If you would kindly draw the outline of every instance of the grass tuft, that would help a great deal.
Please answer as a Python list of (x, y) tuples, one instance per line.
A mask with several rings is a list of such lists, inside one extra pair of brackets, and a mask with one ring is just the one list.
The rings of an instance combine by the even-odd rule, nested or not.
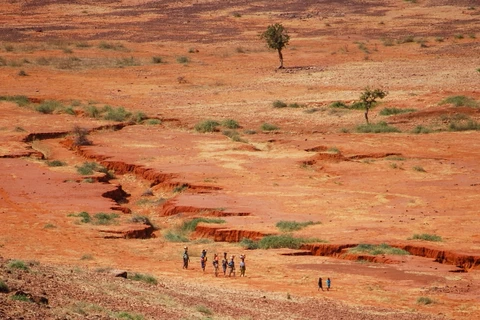
[(286, 232), (297, 231), (311, 225), (319, 224), (319, 222), (308, 221), (304, 222), (290, 221), (280, 221), (276, 223), (276, 227), (281, 230), (279, 231)]
[(428, 305), (434, 303), (434, 302), (431, 298), (427, 297), (422, 297), (424, 296), (417, 298), (417, 304)]
[(267, 123), (263, 123), (260, 128), (263, 131), (274, 131), (279, 130), (279, 127), (273, 124)]
[(377, 255), (383, 254), (394, 255), (407, 255), (411, 254), (407, 251), (398, 248), (392, 247), (385, 243), (383, 243), (379, 245), (365, 244), (360, 244), (355, 247), (349, 249), (348, 251), (351, 253), (358, 254), (362, 254), (362, 253), (366, 254)]
[(156, 278), (151, 275), (138, 273), (134, 273), (133, 275), (128, 275), (127, 278), (134, 281), (141, 281), (150, 284), (154, 284), (155, 286), (158, 282)]
[(220, 123), (214, 120), (206, 120), (196, 124), (194, 128), (196, 131), (202, 133), (213, 132), (217, 131), (217, 127), (221, 124)]
[(8, 268), (11, 269), (17, 269), (21, 270), (28, 271), (29, 269), (27, 265), (24, 261), (20, 260), (11, 260), (7, 265)]
[(406, 109), (402, 109), (394, 107), (392, 108), (385, 108), (381, 110), (379, 114), (383, 116), (387, 116), (400, 114), (407, 113), (415, 112), (417, 110), (415, 109), (410, 108)]
[(386, 133), (397, 132), (401, 132), (398, 128), (391, 126), (389, 126), (385, 121), (384, 123), (383, 121), (375, 124), (363, 124), (356, 127), (356, 131), (360, 133)]
[(414, 234), (411, 239), (410, 237), (408, 240), (422, 240), (435, 242), (439, 242), (443, 241), (442, 237), (441, 237), (437, 235), (427, 234), (423, 233), (425, 234)]
[(461, 95), (457, 95), (459, 96), (451, 96), (446, 98), (439, 103), (441, 105), (447, 104), (451, 104), (455, 106), (456, 107), (460, 107), (464, 106), (469, 107), (478, 107), (479, 103), (472, 98)]

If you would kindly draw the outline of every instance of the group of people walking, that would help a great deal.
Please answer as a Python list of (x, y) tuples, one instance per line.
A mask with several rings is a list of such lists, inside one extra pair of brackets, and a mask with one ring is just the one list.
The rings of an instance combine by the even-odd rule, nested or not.
[[(228, 276), (231, 277), (236, 275), (235, 260), (235, 255), (231, 255), (230, 258), (227, 258), (227, 252), (224, 252), (221, 264), (223, 275), (227, 277), (227, 268), (228, 270)], [(239, 255), (240, 261), (239, 265), (240, 273), (240, 277), (245, 277), (246, 266), (245, 262), (246, 254)], [(206, 266), (208, 260), (207, 255), (207, 250), (203, 249), (201, 254), (200, 261), (201, 267), (203, 272), (205, 272)], [(217, 277), (219, 273), (220, 264), (219, 257), (216, 252), (213, 257), (213, 261), (214, 273)], [(188, 251), (188, 247), (184, 246), (183, 263), (183, 269), (188, 269), (188, 265), (190, 261), (190, 259)]]
[[(323, 292), (324, 291), (323, 286), (323, 281), (321, 277), (318, 280), (318, 290), (320, 290), (320, 288)], [(327, 291), (329, 291), (331, 287), (331, 279), (329, 278), (327, 278), (326, 283), (326, 287)]]

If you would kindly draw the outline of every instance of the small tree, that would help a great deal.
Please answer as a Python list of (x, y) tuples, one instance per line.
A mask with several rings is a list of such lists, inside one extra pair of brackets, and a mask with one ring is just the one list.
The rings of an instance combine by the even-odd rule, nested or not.
[(280, 64), (279, 69), (284, 68), (283, 63), (283, 58), (282, 49), (286, 47), (288, 44), (290, 37), (285, 29), (282, 24), (276, 23), (267, 27), (266, 31), (261, 34), (260, 38), (266, 40), (268, 47), (277, 50), (279, 56)]
[(370, 89), (368, 86), (362, 93), (360, 97), (361, 102), (364, 104), (365, 112), (365, 117), (367, 124), (369, 124), (368, 113), (371, 107), (375, 105), (377, 99), (382, 99), (389, 93), (381, 89)]

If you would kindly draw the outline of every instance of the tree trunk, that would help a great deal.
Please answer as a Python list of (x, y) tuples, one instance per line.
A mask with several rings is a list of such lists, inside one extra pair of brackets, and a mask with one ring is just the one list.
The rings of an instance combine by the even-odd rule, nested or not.
[(282, 49), (278, 49), (278, 52), (280, 63), (279, 69), (283, 69), (284, 68), (283, 63), (283, 56), (281, 50)]
[(369, 110), (370, 109), (366, 108), (365, 113), (364, 113), (367, 124), (368, 126), (369, 122), (368, 115)]

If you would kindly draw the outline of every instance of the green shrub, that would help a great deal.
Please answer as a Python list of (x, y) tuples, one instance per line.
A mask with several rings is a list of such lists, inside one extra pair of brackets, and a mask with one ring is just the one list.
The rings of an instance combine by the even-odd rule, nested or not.
[(470, 107), (478, 107), (479, 103), (472, 98), (461, 95), (457, 95), (459, 96), (451, 96), (446, 98), (439, 103), (441, 105), (447, 104), (451, 104), (457, 107), (465, 106)]
[(265, 123), (263, 123), (260, 128), (263, 131), (274, 131), (279, 130), (279, 127), (273, 124)]
[(409, 113), (414, 112), (417, 110), (415, 109), (410, 109), (412, 108), (406, 109), (402, 109), (394, 107), (392, 108), (385, 108), (381, 110), (379, 114), (383, 116), (395, 115), (405, 113)]
[(398, 248), (392, 247), (385, 243), (383, 243), (379, 245), (365, 244), (360, 244), (355, 247), (351, 248), (348, 250), (350, 253), (359, 254), (366, 253), (364, 254), (378, 255), (382, 254), (395, 255), (407, 255), (411, 254), (407, 251)]
[(29, 269), (27, 265), (24, 261), (20, 260), (11, 260), (7, 265), (8, 268), (11, 269), (18, 269), (26, 271), (30, 270)]
[(106, 110), (106, 114), (102, 117), (106, 120), (110, 120), (113, 121), (120, 122), (124, 121), (131, 116), (131, 113), (127, 111), (122, 107), (114, 108), (105, 105), (104, 109)]
[(185, 234), (179, 231), (175, 231), (169, 230), (164, 235), (165, 240), (166, 240), (170, 242), (189, 242), (189, 240), (185, 235)]
[(133, 56), (128, 58), (126, 57), (122, 58), (117, 60), (116, 62), (117, 66), (122, 67), (133, 66), (137, 66), (141, 64), (139, 63)]
[(96, 171), (98, 170), (98, 164), (94, 162), (86, 162), (82, 165), (83, 166), (77, 167), (77, 172), (82, 175), (91, 175)]
[(360, 133), (384, 133), (395, 132), (399, 132), (401, 131), (397, 128), (392, 126), (389, 126), (385, 121), (384, 123), (383, 121), (375, 124), (363, 124), (356, 127), (356, 131)]
[(441, 237), (437, 235), (427, 234), (414, 234), (412, 238), (411, 238), (408, 240), (413, 239), (422, 240), (435, 242), (439, 242), (443, 241)]
[(235, 130), (226, 130), (222, 132), (224, 133), (223, 134), (228, 137), (234, 141), (239, 142), (246, 142), (246, 141), (242, 139), (239, 133)]
[(161, 124), (161, 120), (157, 119), (148, 119), (146, 122), (147, 125), (157, 125)]
[(318, 224), (318, 222), (316, 223), (312, 221), (301, 222), (293, 221), (283, 221), (283, 220), (276, 223), (276, 227), (280, 229), (283, 232), (287, 232), (300, 230), (308, 226)]
[(51, 161), (46, 161), (47, 166), (51, 167), (55, 167), (64, 166), (66, 165), (66, 163), (59, 160), (53, 160)]
[(109, 213), (111, 214), (101, 212), (94, 215), (94, 224), (99, 225), (110, 225), (114, 223), (115, 223), (115, 218), (116, 220), (119, 216), (118, 214), (114, 213)]
[(214, 120), (205, 120), (195, 125), (194, 129), (198, 132), (204, 133), (208, 132), (212, 132), (217, 131), (217, 127), (221, 124), (220, 123)]
[(235, 12), (231, 14), (233, 15), (231, 16), (238, 18), (240, 18), (242, 16), (239, 12)]
[(44, 225), (44, 229), (53, 229), (57, 227), (54, 225), (54, 224), (48, 223)]
[(181, 226), (180, 225), (180, 230), (184, 232), (191, 232), (195, 231), (196, 228), (199, 223), (206, 223), (221, 224), (226, 222), (225, 220), (217, 218), (195, 218), (190, 220), (183, 222)]
[(190, 61), (188, 57), (184, 56), (180, 56), (176, 58), (176, 61), (179, 63), (185, 64), (189, 62)]
[(336, 101), (332, 103), (328, 106), (331, 108), (336, 108), (349, 109), (349, 106), (343, 102), (339, 101)]
[(178, 193), (182, 192), (190, 187), (189, 186), (188, 184), (182, 184), (181, 185), (177, 185), (175, 188), (174, 186), (173, 193)]
[(413, 170), (420, 172), (426, 172), (424, 168), (420, 166), (415, 166), (414, 165)]
[(115, 44), (103, 41), (101, 42), (100, 42), (98, 46), (100, 49), (109, 50), (126, 50), (126, 49), (123, 44), (118, 44), (120, 43)]
[(74, 215), (72, 216), (80, 217), (81, 219), (80, 221), (83, 223), (90, 223), (92, 220), (90, 214), (87, 212), (84, 211), (77, 214), (78, 215)]
[(146, 114), (142, 112), (134, 112), (132, 116), (131, 117), (131, 121), (134, 123), (140, 123), (146, 119), (148, 118)]
[(287, 107), (287, 104), (284, 102), (280, 100), (275, 100), (273, 103), (273, 107), (276, 108), (283, 108)]
[(427, 297), (422, 297), (424, 296), (417, 298), (417, 304), (421, 304), (426, 305), (432, 304), (434, 302), (431, 298)]
[(163, 59), (161, 57), (155, 56), (153, 57), (152, 58), (152, 63), (157, 64), (163, 63)]
[(55, 111), (59, 109), (63, 109), (64, 107), (60, 102), (52, 100), (48, 100), (44, 101), (39, 105), (35, 107), (35, 110), (41, 113), (46, 114), (51, 114)]
[(432, 132), (432, 130), (426, 127), (424, 127), (420, 125), (416, 126), (412, 131), (412, 133), (417, 134), (427, 134)]
[(470, 120), (466, 121), (454, 121), (450, 123), (448, 127), (449, 131), (472, 131), (480, 130), (480, 123), (477, 122), (473, 120)]
[(157, 284), (158, 282), (156, 278), (152, 276), (147, 274), (135, 273), (133, 274), (135, 275), (128, 275), (128, 279), (136, 281), (141, 281), (150, 284)]
[(327, 151), (329, 153), (337, 154), (341, 152), (340, 151), (337, 147), (330, 147), (332, 148), (328, 148)]
[(287, 107), (292, 108), (298, 108), (303, 107), (305, 106), (297, 103), (291, 103), (287, 105), (289, 106)]
[(201, 305), (197, 306), (196, 309), (197, 311), (202, 313), (206, 315), (212, 315), (213, 313), (212, 311), (205, 306)]
[(134, 320), (144, 320), (144, 317), (141, 315), (137, 314), (133, 314), (126, 312), (120, 312), (115, 314), (115, 319), (119, 319)]
[(232, 119), (227, 119), (223, 121), (222, 122), (222, 126), (226, 128), (232, 129), (236, 129), (240, 128), (240, 126), (238, 122), (236, 120)]
[(257, 133), (257, 131), (250, 129), (246, 129), (248, 130), (244, 130), (244, 133), (248, 135), (252, 135)]
[(85, 112), (89, 117), (93, 118), (97, 118), (99, 117), (101, 113), (99, 109), (95, 106), (93, 105), (89, 105), (85, 107)]
[(9, 293), (9, 289), (6, 283), (2, 280), (0, 280), (0, 293)]
[(16, 95), (14, 96), (0, 96), (0, 101), (6, 101), (15, 102), (17, 105), (22, 107), (27, 105), (31, 103), (30, 102), (28, 99), (28, 97), (21, 95)]
[(243, 248), (251, 250), (260, 248), (259, 247), (259, 245), (258, 241), (255, 241), (248, 238), (243, 238), (239, 243)]
[(321, 240), (313, 238), (296, 238), (289, 234), (284, 234), (280, 235), (271, 235), (263, 237), (259, 242), (259, 248), (264, 249), (286, 248), (295, 249), (299, 249), (302, 244), (313, 242), (325, 242)]
[(32, 302), (32, 300), (25, 294), (21, 293), (17, 293), (11, 296), (12, 301), (13, 300), (27, 302)]

